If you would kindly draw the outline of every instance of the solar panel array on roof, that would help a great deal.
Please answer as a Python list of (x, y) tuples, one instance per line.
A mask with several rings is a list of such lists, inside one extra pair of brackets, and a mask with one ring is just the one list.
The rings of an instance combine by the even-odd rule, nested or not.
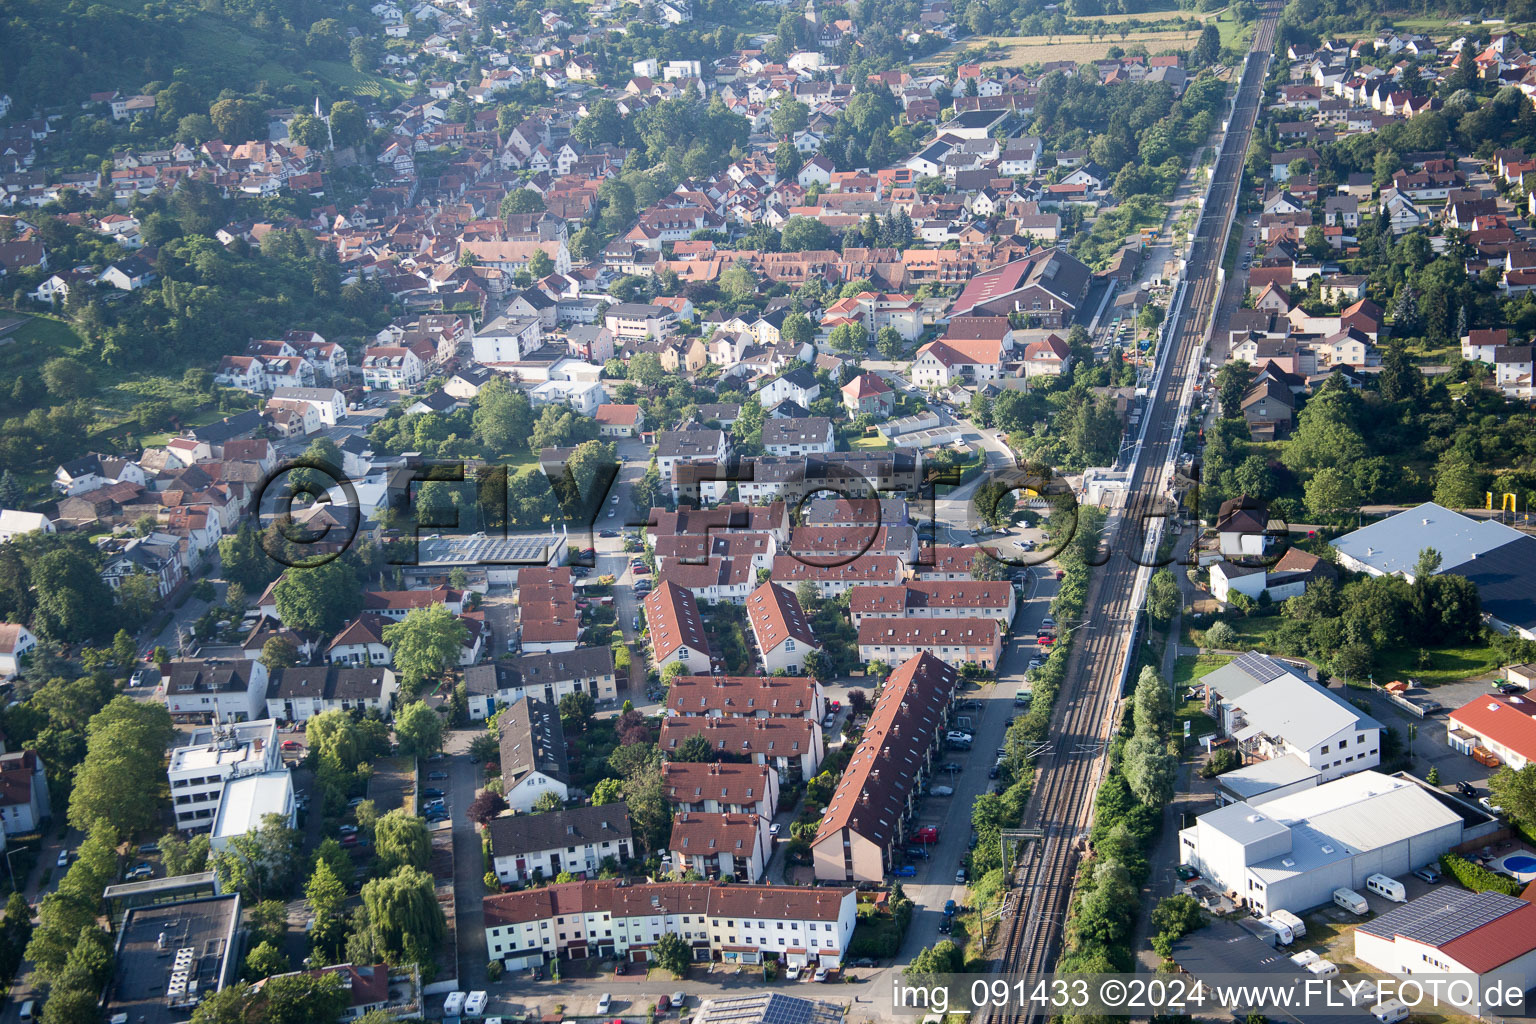
[(1496, 892), (1472, 893), (1444, 885), (1430, 893), (1358, 926), (1360, 930), (1386, 938), (1391, 938), (1398, 935), (1436, 947), (1440, 947), (1525, 906), (1524, 901)]
[(544, 565), (548, 563), (558, 538), (541, 534), (500, 537), (445, 537), (425, 538), (418, 541), (417, 564)]

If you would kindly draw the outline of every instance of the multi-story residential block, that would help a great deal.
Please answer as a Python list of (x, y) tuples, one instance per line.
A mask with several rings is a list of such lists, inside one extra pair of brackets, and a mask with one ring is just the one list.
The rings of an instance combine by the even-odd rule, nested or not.
[(51, 817), (50, 797), (44, 763), (36, 751), (28, 749), (0, 755), (0, 831), (7, 835), (35, 833), (41, 829), (43, 820)]
[(782, 781), (812, 778), (819, 767), (824, 755), (824, 742), (820, 725), (804, 719), (725, 717), (692, 717), (672, 716), (663, 720), (658, 744), (664, 757), (671, 757), (682, 743), (693, 735), (703, 735), (714, 751), (720, 754), (729, 753), (750, 763), (767, 765), (777, 770)]
[(994, 618), (1005, 626), (1012, 622), (1016, 607), (1015, 593), (1012, 584), (1006, 581), (968, 580), (950, 581), (914, 581), (898, 587), (862, 586), (853, 588), (850, 594), (850, 616), (856, 627), (868, 619), (922, 618), (943, 619), (966, 618)]
[(586, 881), (547, 886), (487, 897), (484, 902), (487, 952), (511, 970), (539, 965), (548, 957), (616, 957), (641, 963), (650, 959), (649, 951), (664, 933), (678, 934), (691, 945), (696, 958), (718, 959), (727, 963), (762, 963), (764, 953), (775, 953), (787, 965), (839, 966), (846, 952), (857, 920), (854, 888), (759, 886), (705, 882), (626, 885), (616, 881)]
[(269, 688), (268, 668), (259, 661), (243, 659), (230, 661), (191, 659), (171, 662), (165, 681), (166, 704), (173, 720), (202, 723), (221, 722), (244, 722), (263, 717)]
[(494, 872), (503, 883), (520, 883), (538, 879), (553, 880), (563, 872), (594, 879), (607, 860), (615, 867), (630, 859), (635, 849), (627, 805), (621, 802), (597, 806), (585, 806), (532, 814), (506, 815), (492, 819), (487, 826)]
[(338, 710), (376, 711), (384, 717), (389, 717), (398, 688), (397, 676), (392, 669), (379, 666), (351, 667), (327, 666), (283, 668), (274, 675), (266, 699), (267, 716), (289, 722), (303, 722), (325, 711)]
[(184, 831), (199, 831), (211, 829), (225, 786), (230, 779), (246, 775), (257, 775), (278, 770), (282, 764), (277, 722), (271, 718), (235, 724), (222, 724), (196, 729), (187, 738), (187, 742), (172, 751), (168, 769), (169, 784), (177, 828)]
[(778, 810), (779, 781), (778, 773), (765, 765), (724, 762), (693, 762), (669, 761), (662, 764), (663, 791), (667, 800), (682, 811), (757, 815), (771, 820)]
[(799, 718), (818, 723), (825, 713), (825, 698), (821, 684), (807, 676), (709, 676), (676, 676), (668, 689), (666, 711), (667, 715), (710, 717)]
[(1000, 656), (1002, 634), (996, 619), (968, 618), (942, 619), (909, 618), (865, 619), (859, 628), (859, 657), (864, 664), (876, 660), (895, 665), (924, 652), (957, 668), (969, 662), (988, 670), (994, 669)]
[(860, 740), (828, 804), (811, 845), (815, 875), (818, 880), (883, 882), (895, 854), (915, 820), (923, 785), (940, 750), (951, 704), (959, 683), (958, 671), (929, 654), (922, 654), (905, 661), (892, 672), (871, 711)]
[(835, 597), (856, 586), (896, 587), (904, 578), (902, 559), (892, 555), (871, 555), (867, 554), (834, 564), (813, 564), (815, 560), (802, 558), (794, 555), (776, 555), (773, 560), (771, 579), (782, 586), (794, 589), (802, 582), (810, 582), (822, 598)]
[(795, 419), (768, 419), (762, 425), (762, 444), (769, 454), (779, 456), (795, 456), (835, 451), (835, 436), (831, 419), (815, 416)]
[(613, 654), (609, 647), (579, 647), (572, 651), (530, 654), (511, 660), (471, 666), (464, 673), (471, 720), (481, 720), (493, 716), (498, 708), (512, 704), (526, 696), (532, 696), (548, 704), (557, 705), (560, 699), (570, 693), (584, 692), (599, 702), (617, 699), (617, 683)]
[(755, 814), (681, 811), (674, 818), (669, 845), (674, 871), (691, 871), (706, 879), (729, 879), (754, 885), (761, 879), (771, 852), (771, 839), (768, 832), (769, 820)]
[(673, 662), (679, 662), (691, 668), (708, 671), (712, 663), (712, 656), (695, 599), (690, 591), (668, 581), (664, 581), (644, 599), (643, 605), (652, 649), (653, 664), (660, 669)]

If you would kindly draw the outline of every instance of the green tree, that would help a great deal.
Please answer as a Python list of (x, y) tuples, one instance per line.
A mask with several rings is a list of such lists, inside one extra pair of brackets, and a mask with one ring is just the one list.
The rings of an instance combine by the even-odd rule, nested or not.
[(325, 122), (312, 114), (300, 111), (289, 123), (288, 130), (290, 140), (300, 145), (316, 150), (324, 149), (328, 145), (329, 131)]
[(446, 921), (437, 900), (431, 874), (413, 867), (402, 867), (390, 875), (372, 879), (363, 886), (362, 897), (366, 928), (361, 937), (372, 951), (392, 963), (429, 963), (433, 952), (446, 935)]
[(1507, 767), (1500, 768), (1489, 780), (1490, 802), (1503, 809), (1513, 820), (1528, 832), (1536, 827), (1536, 763), (1531, 763), (1518, 770)]
[(502, 198), (500, 205), (500, 212), (503, 219), (517, 214), (542, 212), (547, 208), (541, 195), (536, 190), (525, 188), (515, 188)]
[(194, 835), (190, 840), (184, 839), (176, 832), (168, 832), (158, 840), (162, 864), (168, 878), (205, 871), (210, 848), (209, 837), (205, 834)]
[(536, 814), (557, 811), (564, 809), (564, 802), (560, 796), (553, 791), (546, 791), (535, 801), (531, 808), (531, 812)]
[(1317, 516), (1326, 520), (1355, 507), (1359, 500), (1352, 477), (1340, 468), (1330, 466), (1319, 469), (1311, 480), (1307, 481), (1304, 490), (1308, 508)]
[(530, 255), (527, 265), (528, 272), (536, 280), (541, 279), (554, 272), (555, 267), (553, 261), (542, 248), (536, 250)]
[(563, 728), (568, 734), (578, 735), (586, 733), (595, 710), (595, 703), (591, 695), (583, 691), (575, 691), (561, 697), (558, 703), (558, 708)]
[(1172, 700), (1169, 685), (1154, 667), (1145, 665), (1139, 676), (1133, 699), (1136, 734), (1161, 738), (1167, 735), (1173, 720)]
[(798, 310), (787, 315), (780, 329), (781, 337), (797, 345), (811, 343), (815, 337), (815, 329), (809, 317)]
[(1182, 600), (1177, 581), (1170, 571), (1165, 568), (1154, 573), (1149, 581), (1147, 595), (1147, 612), (1154, 626), (1159, 629), (1166, 629), (1180, 611)]
[(332, 133), (338, 146), (349, 146), (360, 145), (367, 141), (369, 133), (366, 114), (360, 105), (350, 100), (339, 100), (331, 105), (329, 115)]
[(50, 394), (67, 401), (86, 397), (95, 392), (95, 374), (89, 367), (75, 359), (68, 357), (57, 357), (47, 361), (42, 367), (41, 377)]
[(273, 593), (279, 617), (285, 626), (298, 630), (332, 634), (353, 618), (361, 607), (361, 591), (357, 584), (357, 577), (350, 567), (339, 558), (308, 568), (292, 568), (285, 572), (275, 585)]
[[(905, 343), (900, 334), (894, 327), (888, 326), (880, 329), (876, 336), (876, 347), (881, 356), (888, 360), (894, 360), (901, 356), (905, 347)], [(978, 394), (976, 397), (985, 397)]]
[(719, 287), (735, 302), (744, 302), (756, 293), (757, 283), (755, 275), (750, 267), (744, 261), (738, 260), (720, 274)]
[(30, 578), (35, 598), (35, 608), (32, 629), (43, 637), (64, 642), (76, 642), (108, 637), (117, 623), (112, 590), (101, 579), (91, 558), (78, 548), (71, 546), (49, 550), (30, 565)]
[(205, 997), (191, 1016), (192, 1024), (309, 1024), (337, 1019), (347, 1008), (350, 998), (338, 973), (313, 974), (301, 972), (268, 979), (258, 991), (243, 981)]
[(244, 965), (244, 976), (253, 981), (290, 971), (289, 961), (279, 948), (269, 942), (264, 942), (257, 945), (247, 954)]
[(809, 108), (804, 104), (786, 95), (780, 99), (771, 116), (773, 131), (780, 137), (791, 136), (805, 129), (809, 118)]
[(301, 843), (301, 836), (281, 814), (267, 814), (256, 829), (231, 839), (225, 849), (212, 854), (211, 861), (225, 890), (239, 891), (245, 899), (261, 900), (283, 896), (293, 881)]
[(925, 975), (938, 975), (959, 973), (964, 967), (964, 952), (952, 941), (945, 938), (932, 947), (920, 951), (902, 972), (909, 977)]
[(401, 752), (418, 757), (427, 757), (440, 751), (443, 745), (444, 729), (442, 715), (422, 701), (415, 701), (405, 706), (395, 717), (395, 734)]
[(1254, 369), (1246, 362), (1239, 360), (1224, 363), (1216, 373), (1216, 388), (1221, 416), (1232, 417), (1241, 415), (1241, 400), (1251, 385), (1254, 375)]
[(696, 733), (682, 741), (669, 755), (669, 760), (689, 762), (707, 762), (715, 760), (714, 751), (708, 739), (701, 733)]
[(424, 819), (408, 814), (403, 808), (397, 808), (379, 818), (374, 829), (377, 856), (382, 870), (392, 872), (397, 868), (407, 866), (422, 869), (427, 867), (431, 851), (431, 841)]
[(666, 932), (659, 937), (652, 948), (652, 957), (658, 967), (671, 973), (678, 979), (684, 978), (692, 961), (692, 951), (687, 941), (674, 932)]
[(258, 661), (271, 672), (299, 665), (299, 650), (296, 642), (292, 637), (285, 635), (274, 635), (264, 643)]
[(120, 834), (128, 834), (151, 827), (166, 799), (162, 760), (175, 732), (164, 704), (139, 702), (120, 695), (89, 720), (86, 756), (75, 776), (68, 814), (70, 824), (86, 832), (98, 824), (107, 824)]
[(1122, 765), (1126, 780), (1138, 800), (1151, 807), (1159, 807), (1172, 796), (1178, 760), (1165, 749), (1161, 736), (1139, 733), (1126, 744)]
[(390, 649), (395, 668), (401, 674), (403, 686), (411, 693), (418, 692), (427, 681), (439, 678), (458, 663), (467, 634), (467, 627), (443, 604), (434, 604), (412, 610), (400, 621), (387, 624), (383, 631), (383, 639)]

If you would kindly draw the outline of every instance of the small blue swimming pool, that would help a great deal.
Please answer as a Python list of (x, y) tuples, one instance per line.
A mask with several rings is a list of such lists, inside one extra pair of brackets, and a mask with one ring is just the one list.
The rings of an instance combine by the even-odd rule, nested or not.
[(1536, 871), (1536, 857), (1520, 854), (1506, 857), (1502, 862), (1502, 867), (1511, 872), (1524, 873)]

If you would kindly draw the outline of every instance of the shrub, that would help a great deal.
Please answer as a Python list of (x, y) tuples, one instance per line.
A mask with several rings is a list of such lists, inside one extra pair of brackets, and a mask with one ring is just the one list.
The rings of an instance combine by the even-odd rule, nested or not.
[(1212, 624), (1205, 632), (1205, 646), (1209, 648), (1232, 649), (1237, 642), (1237, 635), (1235, 630), (1226, 622), (1219, 621)]
[(1498, 874), (1454, 854), (1447, 853), (1441, 855), (1439, 860), (1443, 870), (1465, 887), (1475, 892), (1492, 891), (1511, 896), (1518, 896), (1523, 887), (1519, 881)]

